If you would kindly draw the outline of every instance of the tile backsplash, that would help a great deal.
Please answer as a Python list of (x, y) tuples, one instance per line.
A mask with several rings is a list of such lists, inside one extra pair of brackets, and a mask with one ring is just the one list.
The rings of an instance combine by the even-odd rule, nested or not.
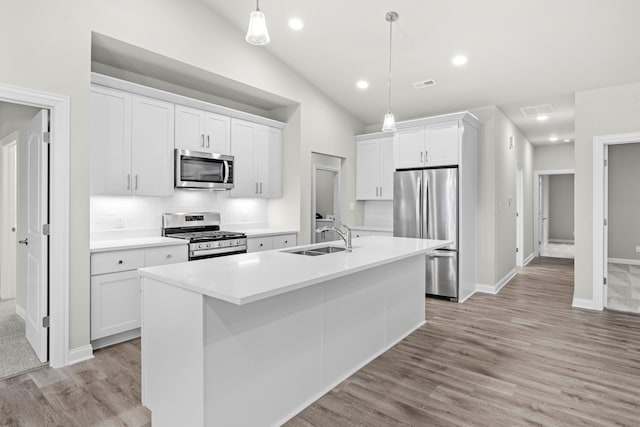
[(393, 228), (393, 201), (364, 201), (364, 221), (362, 225), (374, 227)]
[(261, 199), (240, 199), (230, 198), (227, 191), (206, 191), (176, 190), (172, 197), (140, 197), (124, 196), (120, 197), (104, 196), (92, 196), (90, 200), (90, 227), (93, 239), (106, 235), (110, 232), (120, 232), (129, 231), (138, 233), (142, 230), (147, 231), (149, 235), (159, 235), (162, 224), (162, 214), (169, 212), (192, 212), (209, 211), (220, 212), (223, 225), (255, 227), (265, 227), (268, 221), (268, 201)]

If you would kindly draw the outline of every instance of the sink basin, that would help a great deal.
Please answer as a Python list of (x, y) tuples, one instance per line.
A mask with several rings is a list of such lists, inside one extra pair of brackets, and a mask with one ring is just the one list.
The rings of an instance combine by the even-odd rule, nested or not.
[(301, 255), (310, 256), (317, 256), (331, 253), (340, 252), (346, 251), (344, 247), (330, 246), (324, 246), (322, 247), (310, 248), (306, 249), (291, 251), (282, 251), (284, 252)]

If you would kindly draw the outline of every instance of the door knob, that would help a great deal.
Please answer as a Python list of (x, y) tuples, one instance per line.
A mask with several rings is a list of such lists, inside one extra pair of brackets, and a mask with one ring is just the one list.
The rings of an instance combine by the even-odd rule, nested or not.
[(18, 241), (19, 244), (24, 244), (25, 246), (28, 245), (28, 238), (26, 238), (26, 239)]
[(11, 230), (12, 232), (16, 232), (16, 227), (12, 227)]

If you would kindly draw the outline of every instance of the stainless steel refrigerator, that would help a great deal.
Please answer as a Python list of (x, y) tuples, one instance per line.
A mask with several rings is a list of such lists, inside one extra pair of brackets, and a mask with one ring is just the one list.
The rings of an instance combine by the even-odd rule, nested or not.
[(447, 167), (416, 170), (398, 171), (394, 173), (393, 233), (397, 237), (409, 237), (453, 241), (452, 245), (444, 249), (436, 250), (427, 256), (426, 294), (441, 296), (457, 300), (458, 294), (458, 167)]

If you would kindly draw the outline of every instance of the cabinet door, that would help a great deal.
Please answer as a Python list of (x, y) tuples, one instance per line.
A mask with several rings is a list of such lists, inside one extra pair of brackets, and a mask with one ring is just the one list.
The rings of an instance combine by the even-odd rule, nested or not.
[(379, 195), (380, 153), (378, 140), (367, 140), (357, 142), (356, 175), (356, 200), (373, 200), (378, 199)]
[(91, 340), (94, 340), (140, 327), (141, 302), (140, 297), (140, 287), (137, 270), (123, 272), (91, 276)]
[(90, 164), (91, 176), (90, 183), (92, 195), (131, 195), (131, 95), (120, 91), (96, 86), (92, 86), (91, 91), (90, 133), (91, 153), (91, 160)]
[(179, 105), (175, 105), (175, 148), (196, 151), (206, 151), (205, 130), (205, 112), (201, 110)]
[(231, 119), (231, 152), (234, 157), (234, 187), (230, 193), (230, 197), (258, 197), (258, 192), (259, 188), (256, 174), (255, 153), (255, 149), (257, 137), (256, 125), (252, 123), (239, 120)]
[(296, 246), (297, 244), (297, 239), (295, 234), (288, 234), (286, 235), (280, 235), (272, 237), (272, 249), (279, 249)]
[(428, 129), (428, 149), (426, 161), (427, 166), (457, 165), (459, 163), (458, 154), (458, 138), (459, 132), (457, 123), (437, 127)]
[(378, 198), (382, 200), (393, 200), (393, 175), (395, 170), (393, 162), (393, 138), (385, 138), (379, 141), (379, 154), (380, 158), (379, 175), (380, 189)]
[(263, 237), (259, 238), (247, 238), (247, 253), (256, 252), (270, 250), (273, 248), (273, 242), (272, 237)]
[(397, 139), (397, 144), (395, 144), (395, 160), (396, 168), (405, 168), (420, 167), (424, 165), (425, 135), (425, 130), (423, 126), (419, 127), (399, 130), (396, 135)]
[(281, 130), (265, 126), (259, 126), (256, 154), (256, 159), (258, 183), (258, 197), (265, 198), (278, 198), (282, 196), (282, 135)]
[(231, 151), (230, 148), (230, 119), (231, 118), (212, 113), (206, 113), (205, 118), (205, 143), (206, 151), (213, 153), (229, 155)]
[(134, 195), (157, 196), (169, 196), (173, 194), (173, 158), (174, 136), (174, 104), (154, 99), (134, 95), (132, 101), (132, 187)]

